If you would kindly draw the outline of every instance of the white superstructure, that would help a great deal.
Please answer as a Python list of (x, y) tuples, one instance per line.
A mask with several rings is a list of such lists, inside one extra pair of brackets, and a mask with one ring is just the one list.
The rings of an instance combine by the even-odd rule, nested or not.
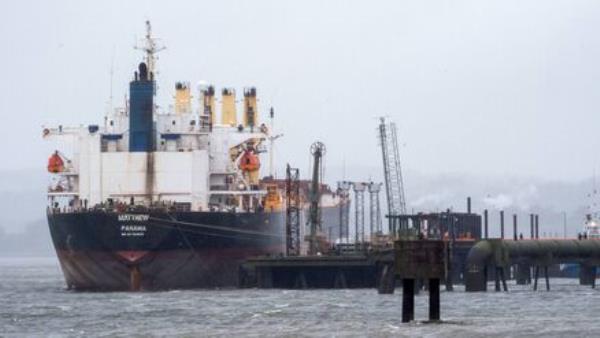
[(69, 167), (57, 174), (60, 178), (51, 188), (48, 194), (55, 201), (57, 197), (72, 196), (76, 206), (95, 205), (108, 201), (130, 203), (133, 196), (135, 203), (149, 204), (164, 201), (190, 204), (192, 210), (208, 210), (212, 207), (220, 209), (236, 207), (241, 210), (257, 207), (257, 198), (266, 192), (257, 189), (257, 182), (250, 182), (245, 176), (239, 162), (245, 151), (251, 147), (256, 154), (264, 151), (263, 142), (269, 137), (266, 127), (253, 128), (241, 126), (234, 127), (219, 124), (210, 126), (200, 124), (200, 114), (196, 112), (178, 114), (171, 112), (155, 115), (156, 137), (156, 151), (151, 153), (128, 152), (128, 113), (126, 109), (119, 109), (106, 117), (104, 126), (83, 126), (76, 128), (44, 128), (45, 138), (58, 137), (70, 137), (73, 145), (73, 152), (65, 162)]
[[(169, 111), (160, 113), (152, 106), (153, 142), (153, 152), (130, 151), (130, 105), (116, 109), (106, 115), (103, 125), (94, 125), (71, 128), (62, 127), (44, 128), (44, 138), (68, 137), (73, 147), (72, 153), (65, 155), (58, 151), (50, 158), (48, 168), (55, 176), (47, 194), (53, 207), (70, 208), (76, 209), (107, 205), (135, 204), (148, 206), (155, 205), (169, 205), (193, 211), (219, 210), (236, 211), (248, 211), (260, 208), (265, 191), (261, 190), (258, 180), (260, 165), (259, 154), (266, 151), (262, 143), (270, 137), (270, 132), (265, 124), (258, 125), (256, 91), (253, 87), (244, 89), (242, 116), (232, 116), (237, 110), (231, 104), (238, 105), (235, 99), (228, 98), (220, 111), (215, 103), (215, 92), (213, 86), (203, 85), (198, 87), (196, 93), (198, 100), (194, 101), (189, 82), (178, 82), (175, 86), (175, 103)], [(146, 60), (151, 63), (143, 69), (153, 70), (155, 66), (155, 44), (148, 25)], [(221, 123), (221, 112), (225, 108), (228, 122), (241, 120), (241, 124)], [(149, 79), (153, 81), (153, 73), (149, 72)], [(136, 71), (135, 82), (139, 78)]]

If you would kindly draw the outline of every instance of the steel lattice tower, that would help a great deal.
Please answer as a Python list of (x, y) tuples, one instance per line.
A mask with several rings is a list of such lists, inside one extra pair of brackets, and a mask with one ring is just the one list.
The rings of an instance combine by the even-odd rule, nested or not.
[(370, 239), (372, 239), (374, 233), (380, 234), (382, 230), (380, 203), (379, 194), (382, 183), (377, 183), (371, 182), (368, 186), (369, 195), (370, 199)]
[(379, 135), (382, 151), (385, 184), (388, 210), (388, 215), (399, 215), (406, 214), (406, 206), (400, 158), (397, 140), (396, 124), (392, 122), (386, 123), (385, 117), (380, 118)]
[(300, 207), (301, 209), (299, 189), (300, 184), (299, 169), (295, 168), (291, 168), (288, 163), (286, 171), (286, 256), (300, 256)]
[(349, 242), (349, 238), (350, 200), (350, 190), (352, 186), (352, 183), (347, 181), (339, 181), (338, 184), (338, 192), (341, 198), (341, 201), (339, 205), (339, 238), (341, 242), (345, 238), (347, 243)]
[(355, 195), (355, 243), (364, 243), (364, 192), (366, 187), (366, 183), (356, 182), (352, 184)]

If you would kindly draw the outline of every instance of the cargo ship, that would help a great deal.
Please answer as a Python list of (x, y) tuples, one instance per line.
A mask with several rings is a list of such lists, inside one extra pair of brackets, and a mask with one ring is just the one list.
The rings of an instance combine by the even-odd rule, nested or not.
[[(268, 125), (260, 122), (256, 87), (250, 87), (243, 90), (241, 119), (237, 112), (236, 91), (232, 88), (222, 88), (219, 101), (214, 86), (200, 83), (194, 96), (189, 82), (176, 82), (174, 90), (174, 104), (164, 111), (156, 103), (156, 53), (161, 50), (160, 41), (152, 36), (150, 23), (146, 22), (146, 35), (140, 47), (144, 52), (144, 59), (135, 70), (125, 105), (108, 111), (102, 124), (73, 127), (57, 126), (43, 128), (43, 138), (69, 145), (70, 149), (56, 150), (49, 158), (47, 168), (53, 178), (48, 190), (47, 218), (51, 236), (68, 289), (80, 290), (156, 290), (188, 288), (234, 287), (238, 284), (240, 263), (249, 257), (264, 255), (279, 255), (285, 252), (285, 196), (281, 179), (274, 178), (272, 173), (263, 176), (262, 160), (276, 136)], [(323, 223), (330, 226), (322, 230), (332, 242), (342, 235), (338, 229), (340, 208), (348, 203), (335, 191), (323, 185), (321, 194)], [(303, 209), (307, 209), (307, 199), (303, 197)], [(272, 107), (268, 113), (272, 121), (274, 113)], [(306, 189), (302, 189), (301, 196), (308, 196)]]

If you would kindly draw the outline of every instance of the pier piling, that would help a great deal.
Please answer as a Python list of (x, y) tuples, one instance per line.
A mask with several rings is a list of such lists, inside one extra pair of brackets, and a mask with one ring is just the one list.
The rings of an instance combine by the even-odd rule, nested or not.
[(440, 321), (440, 279), (429, 279), (429, 321)]
[(402, 316), (402, 322), (406, 323), (414, 320), (414, 299), (415, 279), (408, 279), (404, 278), (402, 283), (403, 287)]
[(596, 267), (588, 264), (580, 264), (579, 277), (579, 281), (580, 285), (592, 285), (595, 280), (596, 274)]
[(500, 284), (500, 268), (496, 268), (495, 271), (495, 275), (494, 273), (495, 279), (495, 290), (496, 292), (500, 292), (501, 291)]
[(440, 321), (440, 279), (444, 277), (449, 278), (445, 274), (445, 262), (446, 258), (444, 241), (438, 240), (425, 240), (400, 240), (395, 242), (396, 272), (402, 279), (403, 288), (402, 305), (402, 322), (405, 323), (414, 320), (414, 299), (417, 280), (428, 281), (429, 297), (429, 321)]
[(519, 285), (525, 285), (531, 283), (531, 269), (529, 264), (523, 263), (518, 263), (515, 267), (515, 276), (516, 284)]

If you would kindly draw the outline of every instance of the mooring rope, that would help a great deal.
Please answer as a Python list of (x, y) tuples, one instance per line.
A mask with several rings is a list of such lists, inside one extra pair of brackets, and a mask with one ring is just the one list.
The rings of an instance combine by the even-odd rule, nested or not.
[[(278, 238), (283, 238), (284, 236), (280, 235), (267, 233), (258, 231), (247, 230), (221, 226), (201, 224), (182, 221), (176, 220), (171, 220), (153, 217), (149, 217), (150, 221), (166, 223), (167, 227), (169, 223), (174, 224), (171, 226), (176, 227), (173, 225), (185, 225), (190, 227), (230, 232), (242, 234), (258, 236)], [(179, 229), (186, 232), (190, 230), (184, 229)], [(214, 234), (218, 236), (220, 234)]]

